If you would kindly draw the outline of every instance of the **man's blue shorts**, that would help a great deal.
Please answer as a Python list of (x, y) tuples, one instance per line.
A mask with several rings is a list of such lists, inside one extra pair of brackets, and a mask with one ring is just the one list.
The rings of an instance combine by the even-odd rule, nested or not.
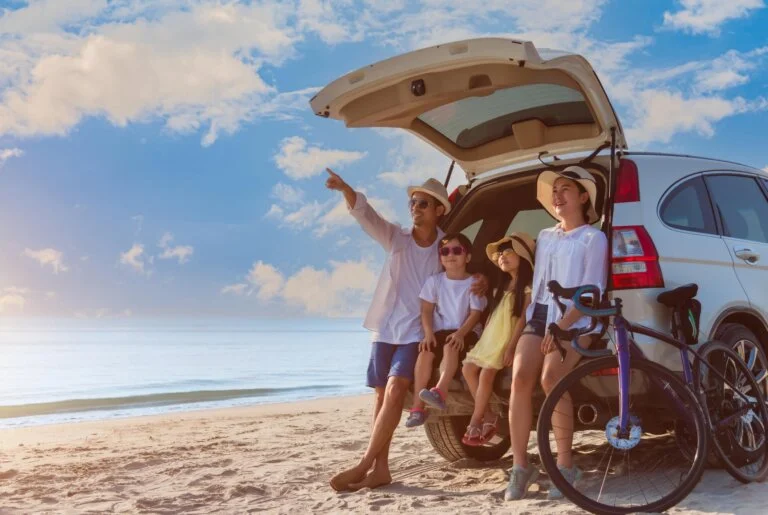
[(374, 388), (381, 388), (385, 387), (390, 376), (402, 377), (413, 381), (416, 361), (419, 353), (419, 342), (397, 345), (381, 342), (373, 342), (367, 374), (367, 386)]

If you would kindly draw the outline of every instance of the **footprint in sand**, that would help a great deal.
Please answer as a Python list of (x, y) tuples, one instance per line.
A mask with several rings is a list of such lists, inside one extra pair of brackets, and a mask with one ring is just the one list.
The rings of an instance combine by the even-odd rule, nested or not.
[(228, 499), (250, 495), (256, 495), (261, 496), (265, 495), (268, 491), (264, 487), (252, 485), (248, 485), (240, 484), (230, 489), (228, 495)]
[(10, 469), (10, 470), (4, 472), (0, 472), (0, 480), (3, 480), (10, 479), (18, 475), (18, 471), (14, 469)]
[(123, 469), (128, 470), (135, 470), (147, 467), (152, 466), (158, 465), (163, 463), (163, 460), (157, 459), (152, 459), (154, 460), (140, 461), (132, 462), (124, 466)]

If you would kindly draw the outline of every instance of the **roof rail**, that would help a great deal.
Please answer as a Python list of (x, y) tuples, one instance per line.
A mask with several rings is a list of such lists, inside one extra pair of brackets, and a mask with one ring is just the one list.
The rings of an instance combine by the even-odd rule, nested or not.
[(667, 157), (681, 157), (698, 159), (718, 162), (736, 165), (758, 171), (758, 168), (742, 163), (727, 160), (695, 155), (670, 153), (654, 152), (647, 152), (627, 151), (622, 154), (627, 156), (634, 155), (660, 156)]

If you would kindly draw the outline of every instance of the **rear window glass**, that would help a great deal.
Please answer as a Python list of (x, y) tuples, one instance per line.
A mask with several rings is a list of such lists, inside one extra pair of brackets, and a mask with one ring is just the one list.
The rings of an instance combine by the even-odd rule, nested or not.
[(422, 114), (419, 119), (462, 148), (473, 148), (497, 139), (514, 134), (510, 124), (531, 119), (537, 119), (548, 126), (595, 123), (583, 94), (576, 90), (555, 84), (532, 84), (499, 90), (490, 95), (482, 97), (469, 97), (434, 109)]
[(660, 210), (661, 219), (669, 226), (683, 230), (713, 234), (717, 233), (714, 217), (706, 188), (701, 177), (697, 177), (678, 186), (664, 201)]

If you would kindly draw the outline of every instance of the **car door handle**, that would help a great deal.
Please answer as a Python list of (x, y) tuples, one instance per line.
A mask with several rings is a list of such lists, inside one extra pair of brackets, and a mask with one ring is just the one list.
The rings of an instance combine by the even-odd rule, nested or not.
[(735, 247), (734, 250), (735, 254), (737, 257), (750, 263), (755, 263), (759, 260), (760, 256), (757, 252), (750, 248), (744, 247)]

